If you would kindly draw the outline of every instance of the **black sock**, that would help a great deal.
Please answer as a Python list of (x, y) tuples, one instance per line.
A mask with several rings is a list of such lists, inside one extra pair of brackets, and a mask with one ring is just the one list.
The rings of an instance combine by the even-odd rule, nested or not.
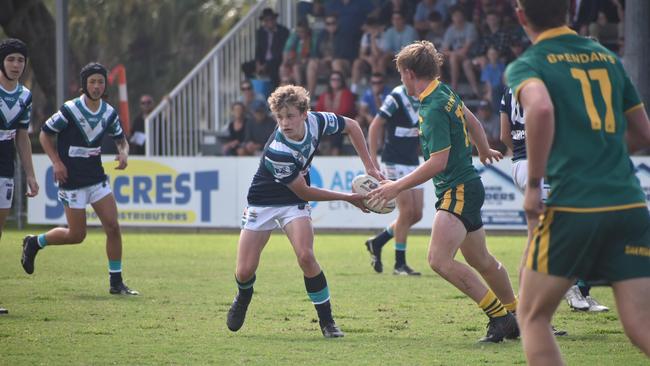
[(385, 229), (374, 237), (372, 240), (373, 248), (376, 249), (381, 249), (387, 242), (393, 238), (393, 234), (392, 231), (390, 232), (386, 229)]
[(321, 271), (317, 276), (310, 278), (304, 277), (305, 287), (310, 298), (315, 307), (321, 324), (326, 324), (334, 321), (332, 316), (329, 291), (324, 273)]
[(402, 266), (406, 264), (405, 257), (405, 251), (403, 250), (395, 250), (395, 266), (396, 268)]
[(119, 285), (123, 282), (122, 276), (122, 272), (109, 272), (110, 278), (110, 285), (111, 287), (115, 287)]
[(237, 296), (239, 301), (240, 301), (244, 304), (249, 304), (252, 298), (253, 294), (253, 285), (256, 279), (256, 275), (253, 275), (253, 277), (247, 281), (241, 282), (235, 277), (238, 287), (239, 291)]

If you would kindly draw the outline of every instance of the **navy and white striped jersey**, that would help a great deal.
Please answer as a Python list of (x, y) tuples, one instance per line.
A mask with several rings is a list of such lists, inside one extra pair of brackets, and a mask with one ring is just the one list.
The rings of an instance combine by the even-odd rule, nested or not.
[(297, 204), (306, 203), (286, 186), (299, 176), (303, 176), (309, 186), (310, 185), (309, 168), (315, 153), (323, 136), (341, 133), (345, 127), (344, 117), (332, 113), (322, 112), (308, 112), (305, 124), (305, 135), (301, 141), (290, 140), (277, 129), (271, 136), (264, 149), (257, 172), (254, 176), (248, 194), (248, 204), (252, 206), (281, 206)]
[(32, 96), (30, 91), (25, 87), (19, 84), (13, 91), (7, 91), (0, 85), (0, 177), (11, 178), (14, 176), (15, 162), (15, 138), (17, 129), (28, 129), (31, 116), (32, 106)]
[(523, 108), (513, 96), (511, 88), (506, 88), (503, 94), (500, 107), (500, 112), (507, 114), (510, 125), (513, 148), (513, 156), (512, 161), (525, 160), (526, 158), (526, 144), (525, 140), (526, 136), (525, 129), (525, 121)]
[(115, 139), (120, 139), (124, 136), (118, 115), (114, 108), (102, 100), (99, 109), (94, 113), (89, 110), (85, 103), (86, 96), (83, 95), (65, 103), (60, 110), (47, 120), (42, 128), (45, 133), (57, 135), (57, 147), (59, 156), (67, 169), (68, 175), (67, 181), (59, 186), (64, 189), (76, 189), (96, 184), (106, 179), (101, 160), (101, 144), (103, 136), (107, 133)]
[(386, 96), (380, 109), (378, 115), (386, 120), (384, 135), (384, 142), (382, 154), (382, 162), (387, 163), (409, 165), (419, 165), (418, 151), (419, 141), (419, 124), (418, 110), (420, 104), (418, 100), (409, 96), (404, 86), (400, 85), (392, 90), (390, 94)]

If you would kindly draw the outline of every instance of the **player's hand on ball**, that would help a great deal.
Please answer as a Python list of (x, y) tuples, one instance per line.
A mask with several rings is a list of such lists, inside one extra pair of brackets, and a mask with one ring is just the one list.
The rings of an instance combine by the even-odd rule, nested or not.
[(363, 199), (362, 202), (365, 208), (375, 213), (384, 214), (392, 212), (396, 206), (395, 200), (385, 200), (377, 199), (374, 203), (369, 200), (368, 193), (381, 186), (381, 182), (372, 176), (367, 174), (363, 174), (354, 178), (352, 182), (352, 191), (361, 195)]
[(375, 178), (379, 181), (387, 180), (386, 179), (386, 178), (381, 172), (381, 171), (375, 168), (374, 168), (367, 170), (367, 174)]
[(357, 193), (351, 193), (348, 198), (347, 201), (355, 206), (365, 213), (369, 213), (370, 212), (368, 208), (364, 205), (364, 195)]
[(400, 192), (396, 182), (388, 180), (380, 181), (380, 186), (371, 191), (367, 196), (369, 206), (377, 206), (381, 207), (385, 206), (388, 202), (394, 200)]
[(493, 149), (489, 149), (486, 154), (480, 154), (479, 152), (479, 158), (481, 162), (485, 165), (488, 165), (497, 162), (503, 158), (503, 154), (502, 153), (498, 151)]

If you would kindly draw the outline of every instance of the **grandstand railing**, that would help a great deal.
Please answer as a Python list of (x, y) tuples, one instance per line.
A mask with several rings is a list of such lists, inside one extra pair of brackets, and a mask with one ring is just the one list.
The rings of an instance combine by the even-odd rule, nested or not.
[(265, 6), (273, 8), (280, 14), (278, 22), (290, 28), (296, 21), (296, 2), (292, 0), (259, 0), (251, 9), (228, 33), (156, 107), (145, 120), (145, 132), (147, 136), (146, 156), (192, 156), (199, 155), (204, 132), (221, 130), (228, 122), (231, 104), (238, 99), (240, 83), (242, 79), (241, 64), (254, 58), (255, 46), (255, 33), (260, 24), (258, 17)]

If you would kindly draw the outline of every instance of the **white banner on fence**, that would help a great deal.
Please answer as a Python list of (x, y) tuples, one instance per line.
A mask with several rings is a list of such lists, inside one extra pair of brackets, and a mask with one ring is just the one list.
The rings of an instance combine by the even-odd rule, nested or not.
[[(239, 227), (249, 185), (258, 166), (259, 158), (213, 157), (178, 158), (130, 158), (128, 167), (125, 171), (114, 170), (116, 164), (111, 156), (105, 156), (104, 164), (118, 207), (121, 226), (193, 227), (232, 228)], [(481, 176), (486, 192), (482, 214), (486, 227), (490, 229), (526, 229), (522, 208), (523, 198), (512, 182), (510, 173), (511, 161), (507, 159), (486, 168), (475, 159), (475, 165)], [(316, 228), (347, 228), (352, 229), (381, 228), (390, 223), (396, 216), (396, 212), (386, 215), (364, 214), (346, 202), (313, 202), (312, 218)], [(65, 224), (63, 206), (57, 199), (58, 188), (53, 184), (51, 163), (45, 155), (34, 155), (34, 162), (37, 180), (41, 185), (41, 195), (29, 200), (28, 222), (34, 224)], [(363, 166), (357, 157), (319, 157), (315, 158), (311, 173), (312, 186), (341, 191), (350, 191), (352, 178), (363, 172)], [(433, 183), (425, 183), (424, 216), (415, 228), (429, 229), (435, 212), (435, 197)], [(637, 173), (646, 194), (650, 201), (650, 158), (633, 158)], [(87, 214), (89, 224), (98, 225), (99, 221), (90, 207)]]

